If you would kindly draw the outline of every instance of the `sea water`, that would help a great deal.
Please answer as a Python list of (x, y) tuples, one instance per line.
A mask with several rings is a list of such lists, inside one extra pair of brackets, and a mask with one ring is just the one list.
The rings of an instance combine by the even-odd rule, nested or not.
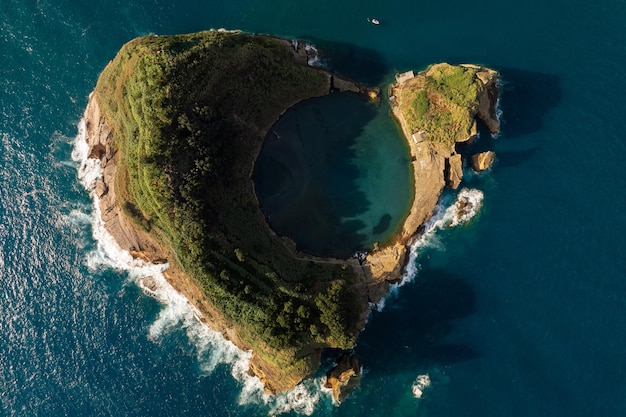
[[(5, 0), (0, 5), (0, 113), (0, 415), (13, 416), (206, 416), (287, 414), (359, 416), (602, 416), (626, 414), (625, 236), (626, 232), (623, 119), (626, 52), (625, 7), (617, 0), (496, 2), (352, 2), (208, 1), (80, 2), (67, 0), (28, 2)], [(435, 61), (481, 63), (500, 70), (502, 77), (502, 133), (496, 138), (481, 134), (480, 143), (495, 150), (499, 157), (493, 169), (478, 176), (467, 170), (463, 187), (483, 193), (480, 209), (471, 220), (453, 227), (445, 222), (414, 248), (406, 279), (371, 317), (355, 348), (365, 369), (361, 385), (341, 406), (334, 405), (317, 375), (293, 392), (276, 398), (263, 396), (255, 379), (243, 377), (247, 353), (234, 350), (195, 320), (193, 308), (166, 288), (152, 297), (140, 288), (145, 271), (114, 263), (124, 257), (102, 243), (92, 199), (78, 176), (80, 163), (73, 160), (81, 116), (99, 73), (123, 43), (138, 35), (191, 32), (214, 26), (309, 39), (324, 51), (322, 62), (369, 84), (386, 83), (399, 71), (422, 68)], [(430, 384), (418, 400), (411, 389), (418, 375), (429, 375)], [(443, 196), (440, 214), (454, 203), (455, 193)], [(378, 17), (380, 26), (369, 24), (366, 17)]]
[(278, 233), (293, 239), (300, 250), (313, 254), (348, 258), (358, 251), (370, 251), (375, 243), (383, 244), (399, 232), (407, 215), (413, 196), (410, 158), (406, 142), (390, 117), (388, 104), (381, 108), (380, 101), (352, 93), (335, 93), (327, 96), (307, 100), (288, 110), (270, 130), (257, 160), (253, 177), (261, 206), (271, 227)]

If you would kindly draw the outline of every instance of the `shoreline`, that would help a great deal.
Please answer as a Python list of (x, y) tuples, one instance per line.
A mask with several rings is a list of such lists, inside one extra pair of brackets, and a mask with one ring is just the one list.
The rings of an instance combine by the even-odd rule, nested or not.
[[(202, 314), (199, 319), (243, 351), (254, 351), (249, 359), (250, 372), (258, 377), (267, 392), (273, 394), (291, 389), (318, 369), (320, 349), (330, 346), (316, 343), (301, 348), (297, 353), (305, 368), (297, 374), (287, 373), (275, 364), (271, 364), (259, 355), (259, 351), (269, 358), (273, 358), (277, 352), (252, 334), (241, 334), (243, 330), (231, 323), (206, 295), (198, 283), (180, 267), (173, 251), (164, 244), (159, 233), (141, 231), (125, 214), (119, 204), (119, 194), (124, 192), (124, 182), (118, 183), (120, 156), (112, 144), (113, 134), (99, 108), (97, 92), (90, 96), (85, 112), (85, 138), (89, 147), (88, 157), (98, 159), (102, 168), (102, 176), (95, 180), (93, 192), (98, 197), (101, 219), (105, 228), (121, 248), (127, 251), (133, 257), (155, 264), (169, 263), (169, 268), (162, 273), (168, 283)], [(254, 215), (260, 216), (267, 231), (284, 245), (294, 259), (305, 259), (313, 262), (349, 264), (356, 272), (357, 280), (355, 286), (361, 311), (355, 330), (359, 333), (363, 330), (373, 304), (378, 302), (389, 293), (389, 284), (401, 280), (409, 257), (408, 248), (417, 232), (432, 215), (444, 185), (445, 159), (435, 147), (412, 144), (403, 117), (392, 108), (394, 114), (401, 125), (410, 150), (414, 180), (414, 198), (399, 235), (391, 245), (376, 249), (367, 255), (364, 260), (354, 259), (320, 258), (297, 251), (294, 244), (287, 239), (277, 236), (265, 221), (263, 214), (259, 208)], [(322, 68), (312, 67), (327, 75), (328, 85), (327, 95), (333, 90), (346, 91), (357, 89), (359, 93), (371, 95), (372, 89), (365, 88)], [(415, 163), (429, 160), (429, 168), (420, 165), (419, 172)], [(431, 192), (423, 193), (421, 187), (431, 184)], [(255, 152), (250, 171), (251, 173), (259, 153)], [(251, 178), (248, 179), (252, 185), (250, 189), (258, 203)], [(298, 102), (287, 104), (282, 114)], [(275, 121), (266, 128), (266, 135)], [(121, 188), (116, 194), (116, 186)]]
[(424, 77), (433, 68), (448, 64), (434, 64), (414, 75), (411, 71), (397, 76), (396, 83), (388, 86), (390, 104), (393, 117), (399, 125), (408, 146), (412, 164), (414, 198), (400, 233), (395, 243), (369, 253), (365, 260), (370, 267), (367, 276), (369, 280), (376, 281), (387, 287), (384, 293), (388, 293), (388, 284), (400, 282), (409, 259), (409, 246), (424, 232), (425, 224), (432, 218), (441, 194), (446, 187), (455, 189), (459, 186), (462, 176), (462, 160), (455, 148), (456, 144), (473, 141), (476, 133), (476, 119), (483, 121), (493, 134), (499, 133), (499, 122), (497, 112), (497, 104), (499, 99), (498, 72), (488, 68), (469, 64), (459, 65), (462, 67), (476, 69), (479, 73), (476, 78), (483, 84), (478, 96), (478, 107), (474, 114), (470, 116), (474, 122), (466, 137), (451, 144), (438, 143), (428, 141), (423, 131), (411, 132), (401, 111), (398, 99), (400, 89), (411, 83), (420, 82), (419, 77)]
[(180, 329), (186, 336), (190, 344), (194, 346), (201, 352), (207, 349), (211, 350), (210, 360), (203, 359), (200, 364), (204, 372), (213, 372), (221, 363), (229, 366), (231, 376), (243, 385), (238, 399), (244, 404), (265, 405), (278, 412), (286, 412), (292, 410), (312, 409), (321, 399), (321, 394), (331, 394), (323, 390), (317, 390), (311, 383), (298, 385), (293, 391), (275, 396), (268, 396), (264, 391), (261, 381), (247, 373), (251, 356), (250, 350), (243, 350), (210, 325), (204, 316), (185, 294), (176, 289), (164, 273), (170, 265), (152, 263), (136, 256), (120, 247), (114, 237), (106, 229), (100, 213), (100, 200), (95, 191), (96, 180), (101, 177), (99, 164), (96, 159), (88, 157), (89, 151), (85, 133), (85, 117), (78, 124), (79, 131), (72, 149), (72, 159), (79, 164), (78, 176), (81, 184), (89, 194), (92, 208), (91, 219), (93, 237), (97, 243), (95, 264), (89, 263), (90, 268), (105, 266), (128, 273), (132, 281), (146, 295), (155, 299), (162, 304), (160, 311), (148, 328), (146, 337), (155, 342), (167, 335), (174, 326)]

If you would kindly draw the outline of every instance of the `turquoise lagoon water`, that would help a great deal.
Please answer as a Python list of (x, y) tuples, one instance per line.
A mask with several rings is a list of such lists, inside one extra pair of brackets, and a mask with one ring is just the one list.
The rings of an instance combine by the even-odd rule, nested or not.
[[(609, 416), (626, 414), (625, 216), (624, 133), (623, 125), (626, 51), (626, 9), (620, 0), (599, 1), (451, 2), (296, 1), (80, 2), (70, 0), (27, 2), (1, 1), (0, 114), (0, 416), (242, 416), (275, 414), (329, 416)], [(137, 35), (187, 32), (223, 27), (308, 39), (324, 50), (325, 63), (369, 84), (386, 83), (394, 73), (440, 61), (482, 63), (502, 71), (502, 134), (495, 139), (482, 134), (481, 145), (495, 148), (499, 161), (490, 173), (467, 176), (464, 186), (483, 192), (482, 208), (465, 226), (438, 228), (415, 251), (407, 283), (386, 300), (383, 310), (372, 314), (356, 348), (365, 370), (362, 384), (342, 406), (333, 405), (328, 394), (319, 389), (320, 377), (312, 379), (293, 393), (275, 398), (263, 397), (254, 381), (244, 377), (246, 354), (233, 350), (196, 322), (185, 302), (164, 288), (155, 299), (140, 289), (141, 277), (159, 272), (128, 266), (99, 232), (90, 197), (77, 177), (78, 163), (72, 159), (78, 122), (100, 72), (122, 44)], [(428, 374), (432, 382), (418, 401), (411, 393), (411, 384), (419, 374)], [(368, 25), (366, 16), (379, 18), (381, 26)], [(370, 120), (387, 115), (383, 104)], [(455, 196), (445, 195), (445, 205)]]
[(277, 233), (294, 239), (300, 249), (312, 254), (348, 257), (360, 250), (370, 250), (375, 242), (383, 243), (401, 228), (413, 196), (410, 184), (412, 174), (406, 142), (388, 114), (388, 105), (381, 109), (379, 103), (352, 93), (334, 93), (329, 96), (311, 99), (297, 105), (284, 114), (268, 133), (256, 164), (254, 178), (256, 191), (269, 223)]

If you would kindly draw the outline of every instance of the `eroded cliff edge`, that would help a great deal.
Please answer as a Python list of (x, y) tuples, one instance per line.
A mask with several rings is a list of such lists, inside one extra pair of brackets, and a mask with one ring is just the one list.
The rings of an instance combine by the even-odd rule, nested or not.
[(318, 260), (299, 253), (269, 229), (259, 208), (250, 176), (265, 134), (284, 111), (301, 100), (338, 90), (371, 93), (354, 82), (322, 69), (309, 67), (310, 47), (281, 39), (233, 32), (211, 31), (187, 35), (139, 38), (127, 43), (103, 71), (85, 112), (86, 133), (90, 157), (99, 159), (104, 172), (94, 187), (105, 227), (121, 247), (139, 258), (156, 263), (169, 262), (165, 277), (200, 311), (203, 320), (243, 350), (253, 350), (249, 371), (260, 378), (269, 394), (286, 391), (317, 370), (321, 349), (328, 347), (350, 348), (354, 343), (368, 308), (367, 300), (355, 289), (364, 286), (363, 276), (355, 273), (348, 260)]
[[(463, 175), (453, 146), (426, 142), (414, 148), (413, 131), (400, 111), (396, 115), (403, 127), (413, 155), (416, 192), (412, 208), (396, 244), (371, 252), (364, 261), (313, 258), (296, 252), (289, 242), (279, 238), (265, 225), (249, 176), (266, 132), (283, 111), (302, 99), (329, 93), (332, 87), (367, 93), (366, 89), (325, 71), (306, 67), (309, 56), (304, 46), (273, 38), (253, 38), (244, 34), (210, 33), (208, 37), (238, 54), (241, 46), (260, 60), (274, 59), (274, 70), (285, 89), (276, 97), (274, 85), (268, 85), (247, 59), (234, 55), (249, 87), (222, 98), (216, 111), (199, 97), (190, 102), (188, 98), (204, 79), (194, 78), (193, 67), (180, 69), (181, 48), (197, 44), (201, 54), (215, 46), (202, 36), (183, 38), (152, 37), (130, 43), (105, 70), (84, 114), (91, 157), (99, 159), (104, 171), (95, 188), (105, 226), (119, 244), (133, 255), (154, 263), (170, 262), (165, 278), (199, 310), (203, 320), (243, 350), (254, 350), (249, 371), (260, 378), (269, 394), (288, 390), (318, 369), (320, 350), (327, 347), (349, 348), (364, 325), (370, 302), (377, 302), (386, 292), (388, 283), (400, 279), (410, 243), (421, 225), (429, 218), (446, 181)], [(468, 113), (468, 117), (494, 116), (486, 125), (495, 126), (496, 72), (484, 84), (476, 106)], [(202, 222), (190, 223), (183, 217), (192, 202)], [(269, 111), (248, 114), (250, 105), (270, 101)], [(197, 64), (199, 57), (183, 52), (183, 64)], [(209, 200), (221, 199), (225, 202), (213, 206), (199, 197), (208, 193)], [(201, 142), (208, 137), (218, 142), (218, 150)], [(237, 152), (223, 151), (222, 136)], [(183, 149), (185, 144), (195, 145), (199, 156)], [(179, 85), (170, 81), (177, 72), (185, 80)], [(209, 188), (197, 178), (221, 183)], [(228, 166), (222, 166), (216, 156), (228, 159)], [(250, 88), (259, 96), (249, 102)], [(301, 75), (302, 66), (313, 72)], [(173, 99), (177, 92), (184, 98)], [(238, 75), (225, 71), (227, 77)], [(215, 122), (220, 126), (212, 132)]]
[(423, 224), (431, 218), (444, 187), (455, 189), (460, 185), (463, 175), (463, 160), (456, 148), (458, 144), (470, 143), (477, 138), (478, 131), (477, 124), (480, 119), (493, 135), (499, 132), (500, 124), (496, 113), (499, 94), (499, 75), (497, 71), (484, 67), (469, 64), (455, 65), (443, 63), (433, 65), (416, 75), (411, 71), (397, 75), (395, 84), (390, 87), (390, 100), (394, 116), (400, 125), (410, 149), (414, 179), (414, 200), (396, 243), (367, 255), (363, 268), (372, 282), (383, 280), (391, 283), (400, 279), (406, 260), (408, 247), (420, 232)]
[[(492, 134), (498, 134), (500, 127), (497, 111), (499, 92), (499, 75), (497, 71), (484, 67), (468, 64), (455, 66), (445, 63), (435, 64), (415, 75), (412, 70), (396, 76), (396, 84), (390, 86), (390, 99), (393, 115), (400, 125), (410, 149), (414, 179), (414, 199), (400, 234), (395, 242), (389, 246), (372, 251), (361, 260), (361, 270), (366, 284), (368, 300), (375, 302), (387, 294), (390, 283), (400, 281), (408, 259), (408, 248), (424, 230), (424, 225), (432, 216), (444, 188), (458, 189), (463, 177), (463, 158), (457, 151), (457, 145), (470, 144), (478, 137), (478, 121), (482, 122)], [(328, 374), (326, 385), (333, 389), (333, 398), (339, 403), (357, 385), (361, 376), (358, 366), (347, 366), (341, 363)], [(492, 151), (472, 156), (473, 168), (478, 171), (485, 169), (493, 162), (495, 155)], [(466, 202), (458, 201), (461, 211)]]

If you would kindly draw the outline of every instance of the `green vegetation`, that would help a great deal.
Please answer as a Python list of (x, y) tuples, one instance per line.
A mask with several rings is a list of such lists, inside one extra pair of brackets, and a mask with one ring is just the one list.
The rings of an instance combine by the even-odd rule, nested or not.
[(116, 148), (120, 155), (117, 184), (121, 207), (129, 218), (172, 250), (176, 263), (199, 283), (215, 306), (239, 329), (240, 337), (269, 362), (288, 370), (311, 372), (303, 359), (295, 359), (299, 350), (328, 345), (347, 348), (354, 344), (360, 309), (354, 298), (355, 272), (345, 265), (297, 260), (287, 246), (269, 230), (260, 211), (249, 176), (266, 132), (286, 108), (300, 100), (328, 93), (328, 74), (295, 62), (293, 52), (286, 42), (268, 37), (210, 31), (196, 34), (166, 37), (142, 37), (126, 44), (104, 70), (97, 84), (96, 94), (103, 113), (114, 134)]
[(405, 83), (400, 89), (399, 97), (400, 109), (410, 131), (427, 131), (426, 137), (431, 141), (451, 144), (467, 136), (473, 122), (473, 116), (476, 112), (478, 105), (478, 96), (482, 85), (476, 76), (477, 70), (471, 67), (455, 66), (447, 64), (438, 64), (429, 68), (425, 74), (421, 74)]
[(422, 120), (429, 107), (429, 101), (428, 96), (426, 90), (419, 90), (416, 95), (415, 99), (413, 101), (411, 110), (413, 111), (415, 116), (417, 120)]

